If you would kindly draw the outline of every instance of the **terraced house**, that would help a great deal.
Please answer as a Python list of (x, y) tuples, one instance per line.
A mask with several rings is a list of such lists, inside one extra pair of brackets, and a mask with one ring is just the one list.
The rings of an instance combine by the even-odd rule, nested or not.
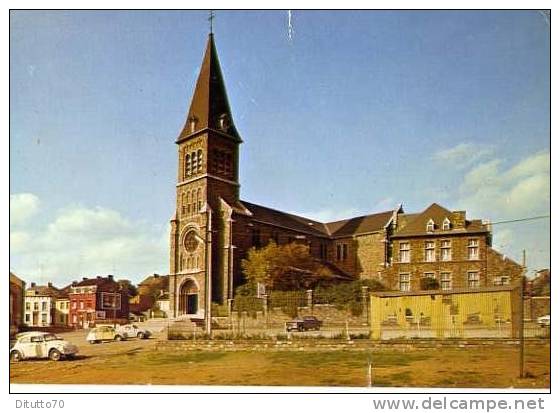
[(348, 279), (379, 279), (392, 289), (406, 291), (420, 289), (424, 278), (434, 278), (442, 289), (471, 288), (507, 283), (522, 273), (522, 267), (491, 249), (491, 227), (480, 220), (467, 220), (465, 211), (450, 211), (436, 204), (419, 213), (405, 213), (402, 205), (391, 210), (329, 223), (320, 222), (245, 201), (240, 198), (239, 167), (239, 149), (242, 139), (234, 123), (218, 58), (214, 37), (210, 34), (185, 124), (176, 140), (178, 161), (176, 191), (176, 210), (171, 220), (169, 294), (171, 316), (203, 316), (207, 298), (219, 304), (233, 298), (235, 288), (244, 282), (240, 264), (250, 247), (262, 247), (272, 239), (279, 244), (298, 242), (308, 245), (313, 256), (322, 261), (340, 277)]

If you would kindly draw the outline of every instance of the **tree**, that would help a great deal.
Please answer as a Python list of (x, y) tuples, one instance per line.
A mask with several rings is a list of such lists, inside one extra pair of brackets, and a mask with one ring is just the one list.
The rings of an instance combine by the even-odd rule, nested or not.
[(264, 284), (268, 288), (272, 288), (280, 290), (295, 290), (312, 288), (322, 279), (328, 278), (332, 275), (329, 270), (317, 260), (310, 255), (308, 246), (296, 243), (292, 243), (280, 246), (273, 241), (261, 249), (251, 248), (248, 252), (247, 258), (242, 260), (241, 266), (247, 282), (254, 285), (258, 283)]
[(420, 285), (421, 290), (437, 290), (441, 287), (440, 286), (439, 282), (434, 278), (428, 277), (421, 278)]

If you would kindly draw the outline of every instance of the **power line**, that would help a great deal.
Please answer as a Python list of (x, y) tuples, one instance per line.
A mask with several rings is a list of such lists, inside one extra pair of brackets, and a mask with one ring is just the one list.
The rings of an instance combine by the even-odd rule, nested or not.
[(495, 222), (491, 222), (488, 224), (495, 225), (496, 225), (508, 223), (521, 222), (535, 220), (541, 219), (550, 218), (550, 215), (544, 215), (540, 216), (530, 217), (517, 219), (500, 221)]

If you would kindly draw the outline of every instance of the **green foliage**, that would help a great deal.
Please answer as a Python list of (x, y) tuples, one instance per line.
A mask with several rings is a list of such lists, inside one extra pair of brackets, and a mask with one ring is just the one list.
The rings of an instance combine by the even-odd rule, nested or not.
[(429, 277), (424, 277), (420, 279), (420, 289), (423, 290), (437, 290), (441, 287), (437, 279)]
[(316, 289), (314, 293), (314, 299), (315, 303), (333, 304), (338, 309), (344, 309), (349, 310), (355, 316), (361, 315), (363, 311), (363, 287), (368, 287), (368, 291), (382, 291), (386, 290), (385, 286), (377, 280), (360, 280), (327, 286), (321, 286)]
[(216, 303), (212, 303), (211, 308), (211, 313), (213, 317), (226, 317), (229, 315), (228, 312), (228, 308), (227, 304), (223, 305), (220, 305)]
[(303, 307), (307, 305), (307, 294), (303, 291), (272, 291), (269, 296), (269, 306), (272, 308), (280, 308), (283, 313), (293, 318), (298, 316), (298, 308)]
[(247, 281), (253, 284), (260, 283), (265, 285), (267, 289), (284, 290), (296, 290), (313, 288), (323, 279), (329, 279), (331, 274), (328, 269), (310, 255), (308, 246), (293, 242), (285, 245), (277, 245), (273, 240), (267, 245), (261, 249), (252, 248), (248, 251), (247, 258), (242, 260), (241, 264), (244, 275)]

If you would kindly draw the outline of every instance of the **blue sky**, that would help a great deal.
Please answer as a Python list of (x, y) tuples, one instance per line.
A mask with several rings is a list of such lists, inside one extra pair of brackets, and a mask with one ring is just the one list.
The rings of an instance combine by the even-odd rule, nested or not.
[[(542, 14), (530, 11), (428, 12), (399, 11), (341, 12), (292, 11), (293, 37), (289, 40), (287, 11), (217, 11), (215, 23), (216, 42), (236, 126), (242, 137), (240, 173), (242, 199), (322, 220), (331, 220), (395, 208), (401, 201), (408, 212), (419, 212), (434, 201), (452, 209), (466, 209), (468, 217), (498, 221), (549, 214), (550, 162), (550, 26)], [(173, 212), (177, 161), (174, 141), (184, 123), (208, 33), (207, 11), (114, 12), (12, 12), (10, 16), (10, 118), (11, 269), (26, 279), (62, 284), (85, 275), (112, 273), (138, 281), (151, 272), (168, 272), (168, 222)], [(549, 267), (549, 219), (494, 227), (494, 247), (519, 261), (525, 248), (530, 269)]]

